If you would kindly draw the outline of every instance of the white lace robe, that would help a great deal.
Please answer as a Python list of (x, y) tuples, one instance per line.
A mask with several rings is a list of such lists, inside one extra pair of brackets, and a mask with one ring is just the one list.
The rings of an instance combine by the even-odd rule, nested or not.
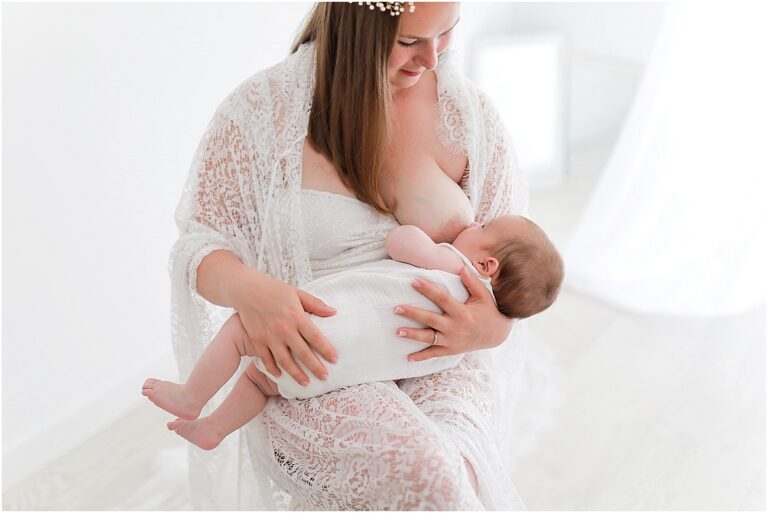
[[(265, 412), (212, 452), (190, 448), (190, 482), (194, 507), (204, 509), (451, 509), (519, 509), (523, 507), (503, 465), (514, 447), (509, 427), (526, 349), (525, 322), (517, 322), (508, 340), (497, 348), (468, 353), (458, 367), (420, 378), (356, 385), (305, 400), (271, 399)], [(210, 304), (196, 292), (196, 270), (202, 259), (216, 249), (230, 250), (248, 265), (298, 288), (312, 279), (302, 226), (300, 207), (301, 153), (306, 134), (314, 77), (314, 50), (308, 43), (279, 64), (254, 75), (229, 95), (217, 110), (197, 150), (176, 215), (180, 236), (171, 254), (172, 300), (172, 338), (182, 380), (230, 312)], [(446, 53), (437, 68), (439, 104), (435, 125), (446, 147), (468, 155), (469, 171), (461, 182), (480, 223), (509, 212), (526, 213), (528, 188), (516, 165), (508, 135), (490, 101), (452, 67)], [(462, 458), (470, 461), (479, 480), (479, 500), (471, 489)], [(219, 403), (228, 387), (202, 413), (206, 414)]]

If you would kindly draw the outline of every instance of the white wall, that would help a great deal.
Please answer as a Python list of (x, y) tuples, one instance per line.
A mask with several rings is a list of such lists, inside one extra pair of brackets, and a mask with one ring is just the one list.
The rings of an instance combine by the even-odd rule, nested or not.
[(149, 372), (173, 372), (169, 334), (169, 284), (166, 260), (175, 236), (173, 214), (193, 152), (217, 104), (246, 77), (284, 57), (309, 4), (227, 4), (223, 6), (197, 3), (133, 4), (14, 4), (3, 4), (3, 449), (4, 485), (14, 481), (43, 462), (79, 442), (141, 401), (140, 385)]
[(486, 35), (543, 31), (558, 32), (564, 35), (568, 49), (569, 90), (568, 133), (571, 147), (592, 143), (596, 140), (614, 137), (628, 110), (654, 43), (666, 4), (662, 2), (469, 2), (462, 5), (461, 19), (454, 43), (467, 72), (471, 70), (471, 49), (473, 41)]
[[(283, 58), (309, 4), (183, 3), (63, 4), (3, 3), (3, 425), (4, 487), (77, 444), (142, 401), (140, 385), (149, 373), (173, 373), (169, 335), (169, 286), (166, 260), (175, 235), (173, 213), (193, 152), (218, 102), (249, 75)], [(572, 39), (574, 61), (614, 63), (632, 70), (631, 87), (647, 56), (661, 8), (658, 4), (500, 4), (464, 4), (455, 45), (460, 52), (480, 31), (560, 29)], [(584, 79), (574, 81), (573, 136), (586, 138), (614, 126), (628, 103), (626, 87), (613, 103), (592, 104), (610, 94), (596, 95), (590, 83), (611, 84), (587, 72)]]

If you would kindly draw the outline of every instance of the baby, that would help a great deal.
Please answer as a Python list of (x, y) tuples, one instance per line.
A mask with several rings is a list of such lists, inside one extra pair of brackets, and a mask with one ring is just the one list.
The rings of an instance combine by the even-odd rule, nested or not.
[(471, 223), (451, 243), (436, 244), (418, 227), (408, 225), (395, 228), (387, 235), (386, 248), (392, 259), (373, 262), (315, 280), (302, 287), (308, 292), (335, 306), (338, 313), (330, 317), (312, 316), (312, 320), (337, 350), (340, 359), (330, 369), (326, 380), (318, 380), (300, 361), (296, 362), (310, 378), (310, 384), (302, 388), (284, 371), (280, 377), (268, 376), (261, 360), (255, 357), (220, 406), (207, 417), (198, 418), (202, 408), (236, 371), (243, 355), (247, 334), (236, 313), (228, 319), (198, 361), (184, 385), (148, 378), (141, 392), (159, 407), (179, 417), (167, 427), (203, 449), (212, 450), (228, 435), (246, 424), (263, 411), (270, 396), (279, 395), (288, 398), (309, 398), (340, 388), (366, 382), (392, 380), (426, 375), (455, 366), (463, 355), (439, 357), (409, 363), (405, 356), (424, 347), (422, 342), (398, 339), (395, 333), (396, 327), (405, 325), (424, 326), (391, 313), (397, 301), (441, 313), (437, 307), (409, 285), (414, 278), (428, 279), (444, 289), (462, 304), (469, 296), (458, 275), (464, 265), (477, 275), (494, 296), (499, 311), (509, 318), (525, 318), (542, 311), (555, 302), (563, 277), (562, 260), (546, 234), (536, 224), (521, 216), (505, 215), (494, 219), (485, 225)]

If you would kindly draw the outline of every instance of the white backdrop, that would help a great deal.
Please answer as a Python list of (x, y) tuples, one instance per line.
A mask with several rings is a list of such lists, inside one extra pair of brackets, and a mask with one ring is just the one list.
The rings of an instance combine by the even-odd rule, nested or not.
[[(150, 374), (166, 374), (175, 370), (170, 357), (167, 257), (176, 233), (172, 216), (194, 149), (219, 101), (248, 76), (284, 57), (309, 4), (188, 3), (132, 4), (3, 3), (3, 454), (4, 488), (109, 424), (139, 404), (142, 379)], [(495, 4), (465, 4), (454, 44), (465, 62), (470, 41), (479, 31), (560, 30), (569, 38), (573, 52), (571, 141), (580, 142), (616, 129), (622, 118), (651, 47), (663, 5), (657, 3)]]
[(3, 269), (3, 439), (4, 481), (11, 482), (50, 457), (77, 444), (138, 404), (142, 380), (159, 366), (166, 375), (175, 368), (170, 363), (168, 254), (175, 235), (173, 213), (193, 152), (219, 100), (255, 71), (281, 60), (309, 4), (291, 4), (275, 9), (267, 5), (232, 4), (224, 8), (211, 4), (3, 4)]
[(768, 37), (763, 27), (768, 20), (768, 9), (756, 2), (704, 3), (677, 2), (670, 7), (638, 95), (613, 153), (566, 250), (567, 283), (601, 299), (636, 311), (682, 315), (720, 316), (741, 313), (765, 302), (768, 214), (765, 199), (768, 158), (765, 151), (768, 79)]

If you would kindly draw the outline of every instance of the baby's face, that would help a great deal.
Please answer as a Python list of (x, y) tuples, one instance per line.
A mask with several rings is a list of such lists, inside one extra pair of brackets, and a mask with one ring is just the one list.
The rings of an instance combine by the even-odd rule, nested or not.
[(473, 263), (491, 256), (490, 248), (495, 247), (499, 242), (515, 237), (524, 238), (531, 226), (523, 217), (515, 215), (506, 215), (495, 218), (483, 226), (478, 223), (472, 223), (457, 236), (451, 244), (461, 252)]

